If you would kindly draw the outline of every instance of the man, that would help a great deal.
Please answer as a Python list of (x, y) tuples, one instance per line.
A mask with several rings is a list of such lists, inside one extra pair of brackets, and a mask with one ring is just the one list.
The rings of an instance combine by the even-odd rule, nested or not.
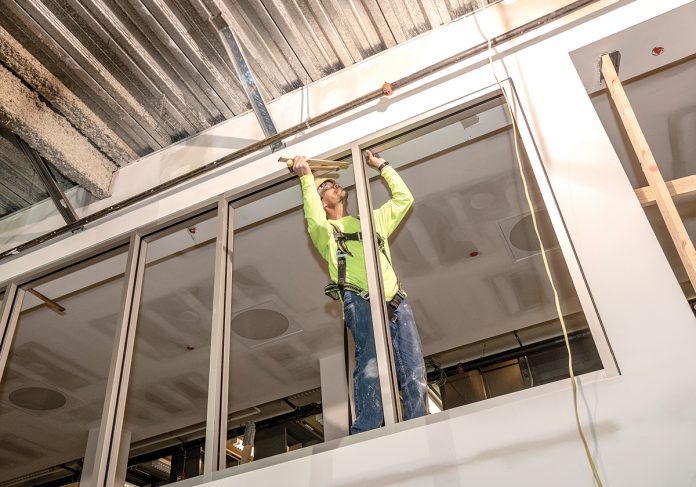
[[(380, 427), (383, 422), (382, 406), (370, 307), (363, 247), (360, 237), (360, 221), (346, 212), (347, 192), (333, 179), (315, 181), (305, 157), (298, 156), (293, 159), (293, 172), (300, 177), (308, 232), (314, 245), (328, 264), (331, 283), (326, 292), (335, 299), (342, 298), (345, 324), (351, 330), (355, 343), (355, 368), (353, 372), (356, 418), (351, 428), (352, 434)], [(426, 376), (420, 340), (410, 305), (399, 285), (392, 265), (387, 239), (396, 228), (412, 205), (413, 197), (404, 182), (386, 161), (366, 151), (367, 164), (381, 173), (390, 188), (391, 199), (374, 213), (374, 224), (380, 243), (380, 257), (385, 297), (389, 303), (390, 327), (396, 373), (403, 399), (404, 418), (409, 419), (425, 415)]]

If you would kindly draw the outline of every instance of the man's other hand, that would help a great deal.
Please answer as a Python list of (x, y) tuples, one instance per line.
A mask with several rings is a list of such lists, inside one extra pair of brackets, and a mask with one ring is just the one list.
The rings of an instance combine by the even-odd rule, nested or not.
[(295, 156), (293, 159), (293, 164), (292, 169), (293, 173), (298, 176), (302, 176), (306, 175), (311, 174), (311, 170), (307, 162), (306, 157), (302, 156)]
[(385, 161), (386, 160), (382, 158), (377, 155), (377, 156), (373, 155), (371, 151), (367, 150), (365, 152), (365, 157), (367, 164), (371, 167), (375, 169), (378, 169), (380, 165), (384, 163)]

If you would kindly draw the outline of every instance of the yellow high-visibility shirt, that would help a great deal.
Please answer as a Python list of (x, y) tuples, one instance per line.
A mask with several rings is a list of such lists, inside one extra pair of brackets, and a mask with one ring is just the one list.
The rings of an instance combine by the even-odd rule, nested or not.
[[(360, 222), (355, 216), (349, 216), (336, 220), (328, 220), (316, 188), (313, 174), (300, 177), (304, 204), (304, 212), (309, 235), (313, 243), (328, 264), (330, 279), (334, 284), (338, 280), (337, 255), (337, 243), (333, 237), (334, 225), (343, 233), (355, 233), (361, 231)], [(413, 196), (402, 179), (390, 165), (381, 172), (391, 192), (391, 199), (379, 208), (372, 211), (376, 232), (384, 238), (385, 253), (379, 251), (385, 297), (389, 302), (394, 296), (398, 288), (397, 277), (390, 263), (391, 257), (387, 239), (397, 227), (413, 203)], [(352, 256), (348, 255), (346, 259), (346, 282), (365, 290), (368, 288), (362, 241), (347, 241), (346, 245)]]

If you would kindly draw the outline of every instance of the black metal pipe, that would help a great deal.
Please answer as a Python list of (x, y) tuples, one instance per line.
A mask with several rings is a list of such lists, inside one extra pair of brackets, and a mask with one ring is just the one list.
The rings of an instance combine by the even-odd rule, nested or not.
[[(560, 347), (565, 347), (565, 340), (563, 336), (560, 336), (544, 340), (501, 352), (477, 359), (476, 359), (440, 369), (446, 373), (448, 377), (457, 375), (462, 372), (473, 371), (485, 367), (501, 363), (510, 360)], [(568, 334), (569, 343), (571, 342), (592, 336), (589, 329), (583, 329)], [(439, 377), (439, 373), (436, 371), (428, 374), (428, 381), (436, 381)]]
[[(211, 162), (191, 171), (94, 213), (0, 254), (0, 259), (16, 254), (63, 234), (77, 230), (86, 225), (101, 218), (193, 179), (228, 163), (273, 145), (291, 136), (343, 114), (368, 102), (381, 98), (384, 94), (380, 88), (289, 128), (267, 138), (249, 145), (233, 153)], [(490, 46), (492, 48), (529, 32), (598, 1), (599, 0), (579, 0), (491, 39)], [(486, 41), (391, 83), (393, 89), (399, 89), (468, 58), (486, 51), (490, 47)]]
[[(257, 431), (266, 429), (271, 427), (290, 422), (299, 420), (310, 416), (314, 416), (322, 413), (322, 406), (318, 403), (312, 403), (307, 405), (299, 407), (294, 411), (256, 422), (255, 425)], [(139, 455), (129, 458), (128, 462), (128, 466), (137, 465), (146, 462), (156, 460), (180, 451), (186, 449), (205, 446), (205, 437), (191, 440), (186, 442)], [(227, 430), (227, 439), (234, 437), (243, 435), (245, 430), (245, 425)]]

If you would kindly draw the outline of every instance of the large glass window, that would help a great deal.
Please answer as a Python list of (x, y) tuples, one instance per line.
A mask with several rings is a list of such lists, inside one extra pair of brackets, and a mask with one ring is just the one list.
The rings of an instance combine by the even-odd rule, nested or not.
[(161, 485), (197, 476), (203, 473), (203, 451), (205, 436), (212, 318), (215, 245), (217, 218), (215, 210), (147, 237), (147, 252), (123, 429), (124, 438), (130, 443), (127, 480), (138, 485)]
[[(314, 184), (308, 179), (304, 206), (312, 217), (306, 220), (300, 183), (296, 178), (288, 185), (272, 188), (268, 192), (234, 203), (234, 246), (229, 401), (228, 466), (257, 460), (347, 435), (351, 424), (355, 419), (355, 403), (350, 409), (344, 358), (344, 329), (341, 303), (326, 296), (323, 290), (329, 279), (327, 259), (336, 261), (336, 248), (331, 243), (334, 232), (315, 187), (317, 178), (331, 176), (347, 191), (347, 209), (357, 215), (352, 170), (346, 170), (336, 174), (317, 174)], [(359, 232), (359, 220), (343, 218), (334, 222), (340, 230), (349, 233)], [(364, 262), (359, 260), (361, 268), (348, 264), (347, 281), (360, 282), (355, 273), (364, 273)], [(347, 249), (356, 255), (363, 252), (361, 241), (346, 242)], [(371, 385), (373, 394), (379, 394), (379, 381), (375, 378)], [(348, 332), (349, 348), (354, 349), (352, 335)]]
[[(561, 311), (569, 328), (576, 374), (603, 368), (543, 200), (526, 158), (521, 162), (530, 191), (531, 205), (527, 201), (515, 153), (512, 127), (502, 98), (497, 98), (405, 133), (384, 137), (379, 142), (366, 145), (389, 162), (414, 196), (413, 208), (390, 236), (391, 261), (416, 321), (428, 376), (427, 401), (430, 413), (568, 377), (567, 355), (557, 311), (532, 219), (534, 213), (559, 298)], [(395, 366), (400, 381), (409, 381), (418, 362), (407, 358), (418, 351), (417, 341), (408, 335), (407, 308), (402, 302), (400, 319), (390, 325), (394, 350)], [(372, 202), (376, 209), (394, 197), (397, 182), (390, 190), (387, 183), (394, 174), (371, 179)], [(415, 387), (401, 389), (405, 418), (413, 407)]]
[(23, 485), (40, 485), (51, 480), (53, 485), (67, 485), (78, 481), (89, 439), (96, 439), (99, 427), (122, 296), (127, 248), (120, 248), (108, 254), (26, 285), (23, 291), (24, 297), (6, 367), (0, 383), (0, 484), (23, 476)]

